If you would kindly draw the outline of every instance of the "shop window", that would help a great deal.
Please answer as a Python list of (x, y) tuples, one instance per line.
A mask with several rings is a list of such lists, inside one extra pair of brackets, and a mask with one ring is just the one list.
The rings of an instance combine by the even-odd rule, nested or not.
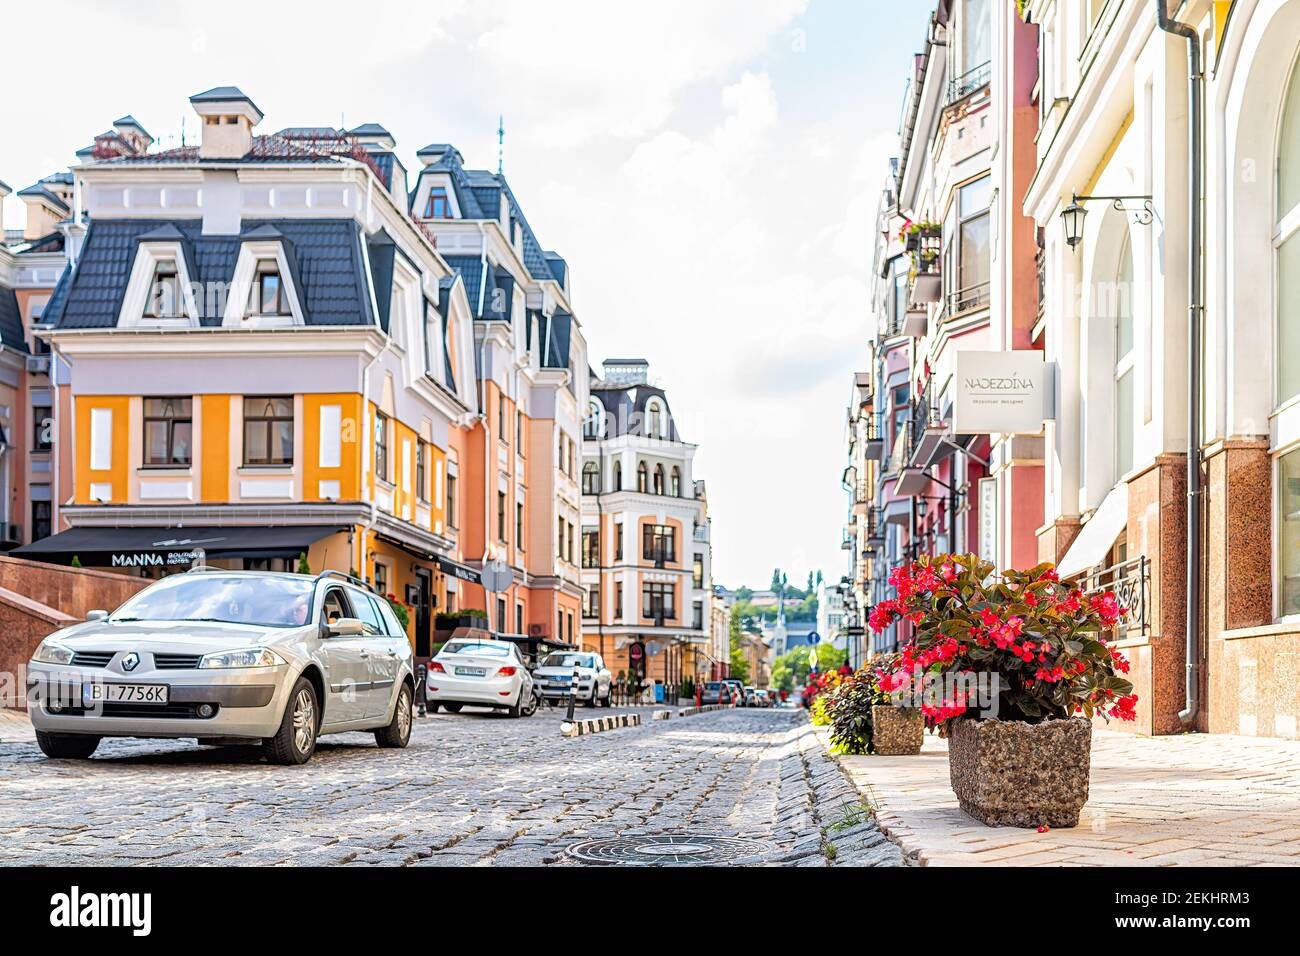
[(143, 404), (144, 444), (143, 464), (147, 466), (187, 466), (191, 463), (192, 449), (192, 402), (190, 398), (170, 397), (166, 398), (145, 398)]

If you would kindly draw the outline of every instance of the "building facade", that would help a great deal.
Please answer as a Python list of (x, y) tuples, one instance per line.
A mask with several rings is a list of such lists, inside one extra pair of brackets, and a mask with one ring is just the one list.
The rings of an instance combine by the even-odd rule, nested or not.
[(669, 685), (721, 676), (729, 655), (718, 656), (711, 608), (713, 600), (710, 530), (705, 483), (694, 475), (695, 446), (681, 438), (665, 392), (649, 383), (649, 364), (643, 359), (605, 360), (601, 377), (592, 379), (583, 435), (582, 494), (582, 577), (588, 597), (584, 610), (584, 643), (601, 653), (612, 671), (634, 672)]

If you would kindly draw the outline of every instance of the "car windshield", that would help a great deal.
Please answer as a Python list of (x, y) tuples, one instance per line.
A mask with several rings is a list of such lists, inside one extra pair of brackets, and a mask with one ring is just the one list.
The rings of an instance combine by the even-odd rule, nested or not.
[(715, 691), (719, 689), (720, 685), (718, 682), (706, 682), (705, 689), (711, 691)]
[(113, 621), (209, 621), (271, 627), (293, 627), (305, 625), (309, 617), (314, 580), (287, 577), (218, 575), (207, 573), (174, 575), (153, 584), (126, 602), (109, 619)]
[(509, 657), (511, 648), (509, 646), (483, 643), (457, 642), (452, 642), (445, 645), (441, 654), (471, 654), (496, 657)]
[(547, 656), (542, 666), (549, 667), (594, 667), (594, 659), (591, 655), (570, 653), (555, 653)]

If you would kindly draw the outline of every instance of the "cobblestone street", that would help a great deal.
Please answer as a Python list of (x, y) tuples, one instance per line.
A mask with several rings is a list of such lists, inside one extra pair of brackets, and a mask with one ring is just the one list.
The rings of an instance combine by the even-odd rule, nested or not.
[(31, 742), (0, 742), (0, 864), (260, 864), (301, 865), (576, 865), (566, 848), (586, 840), (668, 835), (738, 838), (761, 844), (738, 861), (806, 865), (898, 865), (902, 856), (867, 816), (857, 793), (818, 741), (802, 714), (786, 710), (734, 710), (664, 721), (646, 720), (640, 727), (566, 740), (559, 735), (560, 711), (550, 710), (521, 721), (476, 711), (419, 719), (408, 749), (379, 751), (368, 734), (324, 737), (313, 761), (296, 769), (267, 765), (256, 749), (199, 748), (191, 741), (105, 741), (90, 762), (47, 761)]

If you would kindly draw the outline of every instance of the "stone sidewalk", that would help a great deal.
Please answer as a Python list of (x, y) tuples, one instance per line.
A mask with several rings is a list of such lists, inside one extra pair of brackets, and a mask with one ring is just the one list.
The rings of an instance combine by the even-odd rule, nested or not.
[[(946, 742), (928, 733), (921, 755), (911, 757), (841, 756), (837, 758), (868, 801), (876, 807), (879, 824), (913, 864), (941, 866), (986, 865), (1078, 865), (1197, 866), (1300, 865), (1300, 741), (1198, 734), (1148, 738), (1097, 728), (1093, 737), (1090, 797), (1076, 828), (1043, 832), (982, 825), (960, 811), (950, 786)], [(826, 729), (818, 728), (818, 737), (828, 746)]]

